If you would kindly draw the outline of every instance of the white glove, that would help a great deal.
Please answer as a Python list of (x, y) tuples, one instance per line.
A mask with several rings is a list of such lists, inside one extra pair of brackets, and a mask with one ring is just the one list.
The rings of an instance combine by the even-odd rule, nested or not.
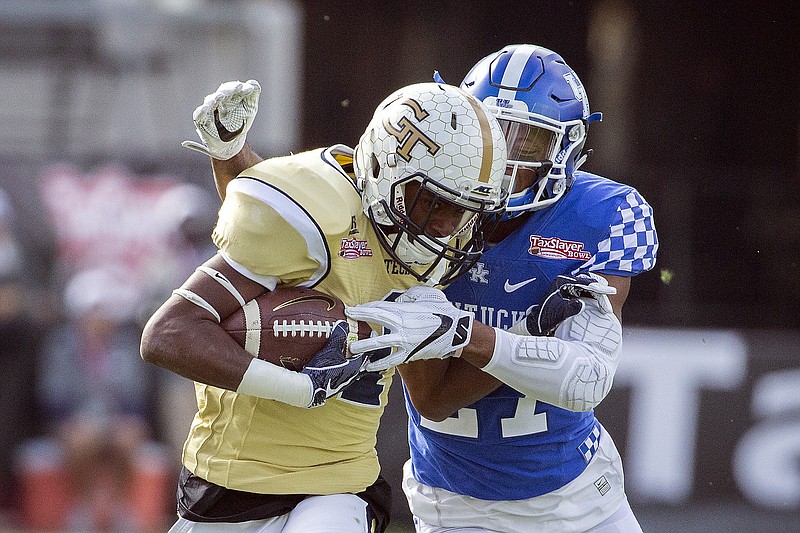
[(241, 150), (246, 140), (246, 136), (256, 115), (261, 88), (257, 80), (248, 80), (247, 82), (233, 81), (222, 83), (215, 92), (207, 96), (202, 104), (196, 108), (193, 114), (193, 120), (201, 142), (183, 141), (182, 146), (198, 151), (215, 159), (229, 160)]
[(469, 343), (474, 317), (472, 313), (459, 310), (449, 302), (442, 291), (431, 287), (416, 286), (403, 293), (394, 301), (377, 301), (346, 308), (346, 315), (351, 318), (383, 326), (383, 334), (350, 343), (350, 349), (353, 354), (368, 353), (370, 362), (366, 364), (366, 371), (382, 371), (399, 364), (426, 359), (438, 359), (460, 355), (461, 349)]

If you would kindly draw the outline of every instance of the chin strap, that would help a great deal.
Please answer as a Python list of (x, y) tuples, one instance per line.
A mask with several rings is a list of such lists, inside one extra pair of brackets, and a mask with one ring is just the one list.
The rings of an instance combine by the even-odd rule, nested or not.
[[(586, 161), (593, 152), (593, 150), (589, 149), (577, 159), (572, 170), (573, 172), (579, 169)], [(602, 112), (594, 112), (587, 117), (585, 122), (587, 131), (588, 134), (588, 126), (592, 123), (596, 122), (600, 122), (603, 120), (603, 116)]]
[(440, 260), (437, 265), (434, 271), (425, 283), (426, 286), (431, 287), (435, 287), (440, 284), (441, 278), (445, 274), (446, 268), (446, 263), (444, 260)]
[(581, 156), (575, 163), (573, 171), (575, 171), (579, 169), (588, 159), (590, 155), (592, 155), (593, 151), (594, 150), (590, 149), (583, 154)]

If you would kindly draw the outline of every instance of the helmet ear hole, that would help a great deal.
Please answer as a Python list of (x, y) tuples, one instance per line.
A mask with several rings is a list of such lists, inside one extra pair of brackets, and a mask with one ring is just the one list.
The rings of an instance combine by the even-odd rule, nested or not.
[(581, 123), (577, 124), (569, 129), (566, 137), (570, 142), (574, 142), (584, 137), (586, 133), (586, 129), (582, 121)]
[(372, 154), (371, 155), (371, 168), (372, 178), (377, 180), (380, 170), (380, 166), (377, 158), (374, 153)]

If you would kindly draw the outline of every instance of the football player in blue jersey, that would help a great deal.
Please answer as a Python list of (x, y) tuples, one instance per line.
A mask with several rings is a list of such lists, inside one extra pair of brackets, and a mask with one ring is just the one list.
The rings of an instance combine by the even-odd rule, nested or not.
[[(340, 298), (347, 305), (376, 300), (392, 289), (406, 289), (420, 283), (443, 284), (471, 266), (483, 250), (485, 228), (495, 225), (507, 202), (506, 142), (498, 121), (481, 102), (462, 89), (438, 83), (415, 84), (398, 90), (381, 102), (355, 150), (341, 144), (263, 161), (244, 141), (256, 112), (260, 87), (254, 80), (224, 83), (197, 108), (193, 116), (201, 143), (185, 143), (211, 157), (217, 187), (223, 201), (212, 237), (220, 252), (198, 268), (146, 323), (140, 349), (145, 360), (195, 381), (198, 408), (183, 449), (178, 492), (178, 519), (171, 531), (178, 533), (224, 531), (271, 533), (373, 533), (383, 531), (388, 523), (388, 485), (381, 477), (375, 446), (378, 424), (387, 400), (393, 371), (360, 376), (365, 357), (345, 358), (347, 331), (344, 320), (334, 327), (328, 345), (299, 373), (257, 358), (257, 341), (242, 347), (219, 325), (256, 296), (282, 286), (311, 287)], [(472, 316), (445, 302), (440, 310), (450, 321), (449, 332), (412, 357), (438, 356), (437, 343), (465, 345)]]
[(587, 95), (576, 73), (553, 51), (534, 45), (511, 45), (480, 60), (466, 76), (461, 87), (477, 97), (498, 117), (507, 139), (509, 158), (507, 170), (514, 183), (506, 215), (488, 249), (470, 271), (442, 291), (417, 286), (386, 301), (348, 308), (348, 316), (382, 324), (388, 333), (352, 344), (354, 352), (392, 348), (392, 353), (370, 365), (371, 371), (402, 362), (429, 341), (428, 332), (417, 329), (421, 321), (435, 320), (446, 296), (458, 308), (475, 313), (471, 339), (463, 350), (438, 354), (443, 357), (399, 366), (405, 389), (409, 417), (410, 461), (405, 465), (403, 486), (419, 533), (494, 532), (641, 532), (625, 495), (621, 459), (611, 438), (592, 411), (610, 390), (620, 353), (622, 308), (629, 291), (631, 277), (654, 268), (658, 243), (650, 206), (634, 188), (579, 169), (587, 155), (583, 150), (589, 125), (602, 117), (590, 112)]

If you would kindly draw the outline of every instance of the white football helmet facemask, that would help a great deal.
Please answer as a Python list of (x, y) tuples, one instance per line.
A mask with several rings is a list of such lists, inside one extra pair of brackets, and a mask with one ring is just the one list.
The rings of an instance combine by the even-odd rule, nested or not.
[[(386, 251), (420, 281), (432, 284), (446, 284), (469, 269), (482, 253), (486, 237), (498, 221), (506, 206), (510, 178), (505, 176), (506, 142), (498, 121), (478, 100), (459, 88), (439, 83), (420, 83), (398, 90), (380, 104), (355, 150), (354, 166), (359, 186), (363, 192), (363, 207)], [(437, 209), (463, 210), (463, 214), (452, 233), (441, 237), (432, 229), (431, 218)], [(413, 182), (419, 184), (419, 193), (410, 199), (406, 195), (407, 185)], [(422, 196), (434, 199), (422, 208)], [(428, 214), (421, 217), (419, 211)]]

